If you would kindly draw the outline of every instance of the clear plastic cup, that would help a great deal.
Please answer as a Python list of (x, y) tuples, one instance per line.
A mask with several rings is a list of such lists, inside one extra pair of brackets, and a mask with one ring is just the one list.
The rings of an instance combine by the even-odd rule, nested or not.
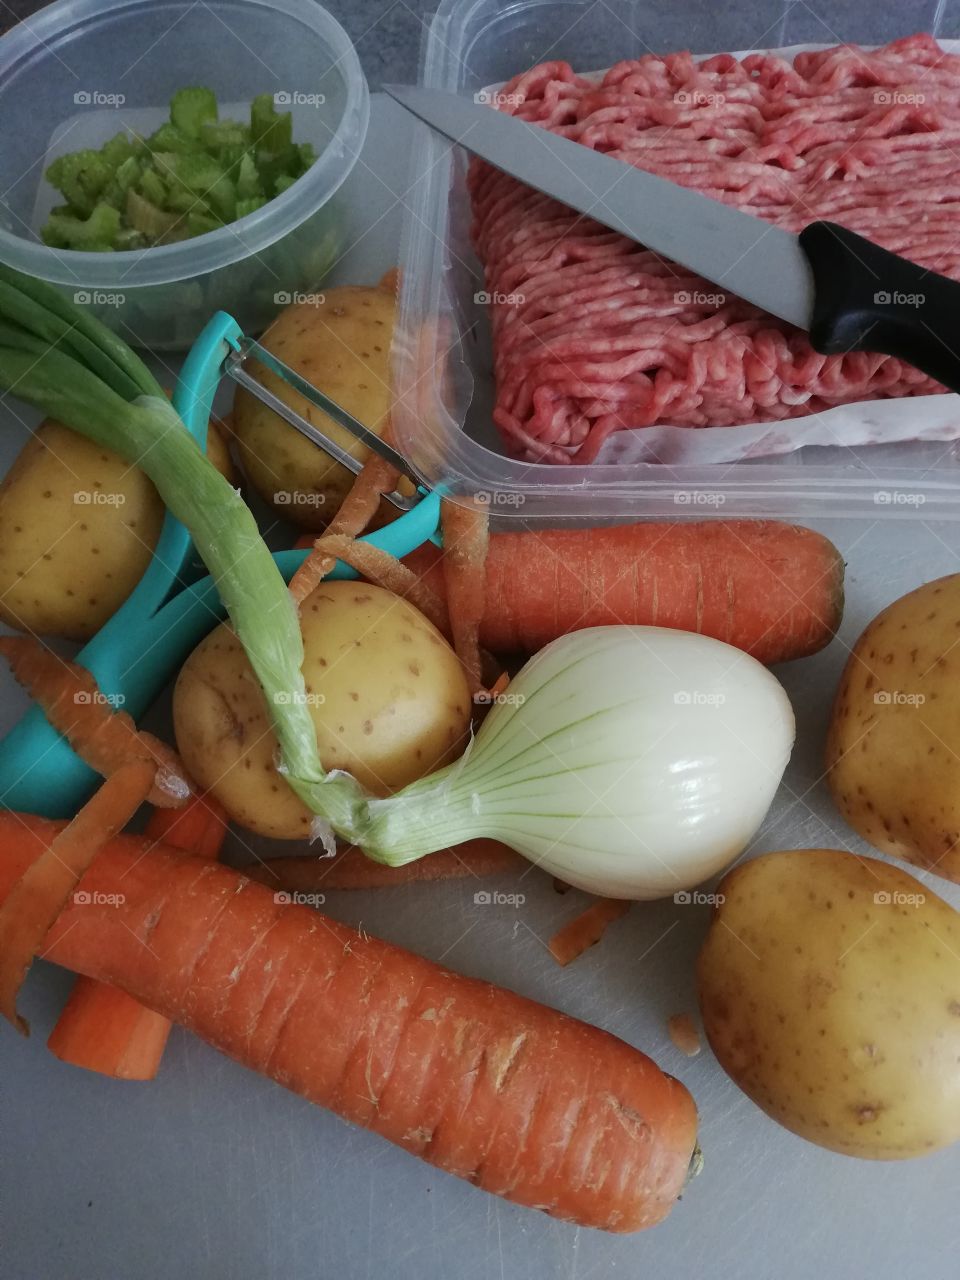
[[(341, 25), (313, 0), (217, 0), (199, 5), (183, 0), (58, 0), (0, 39), (0, 113), (4, 135), (0, 179), (0, 262), (59, 286), (134, 344), (158, 350), (186, 348), (216, 309), (228, 310), (248, 332), (261, 330), (284, 304), (318, 285), (340, 250), (345, 231), (334, 195), (355, 164), (366, 135), (370, 96), (355, 50)], [(294, 139), (314, 144), (319, 158), (303, 177), (261, 209), (221, 229), (180, 243), (133, 252), (99, 253), (53, 250), (37, 235), (51, 207), (62, 199), (42, 177), (47, 163), (60, 153), (98, 146), (123, 129), (149, 133), (167, 118), (170, 98), (180, 87), (206, 85), (216, 93), (222, 116), (244, 118), (255, 95), (269, 91), (294, 117)]]

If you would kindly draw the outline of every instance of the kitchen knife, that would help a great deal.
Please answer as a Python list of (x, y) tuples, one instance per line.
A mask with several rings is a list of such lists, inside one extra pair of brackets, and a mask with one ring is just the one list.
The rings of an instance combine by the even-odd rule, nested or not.
[(398, 103), (441, 134), (524, 183), (632, 239), (791, 324), (809, 330), (812, 347), (825, 355), (871, 350), (902, 358), (957, 392), (960, 385), (960, 283), (919, 266), (834, 223), (814, 220), (798, 236), (711, 198), (497, 110), (486, 103), (435, 90), (385, 86)]

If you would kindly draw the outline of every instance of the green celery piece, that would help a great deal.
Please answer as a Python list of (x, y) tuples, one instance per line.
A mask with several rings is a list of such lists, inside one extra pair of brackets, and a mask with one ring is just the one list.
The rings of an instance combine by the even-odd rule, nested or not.
[(120, 212), (115, 206), (102, 203), (97, 205), (87, 219), (80, 219), (65, 215), (51, 214), (41, 232), (44, 242), (51, 247), (60, 249), (105, 252), (111, 251), (120, 228)]
[(245, 148), (249, 147), (251, 143), (250, 131), (247, 125), (230, 119), (221, 121), (209, 121), (202, 124), (200, 131), (200, 140), (205, 148), (214, 152), (221, 148), (239, 146)]
[(136, 144), (130, 136), (122, 132), (117, 134), (103, 145), (100, 150), (100, 154), (106, 162), (113, 170), (117, 170), (126, 161), (136, 156), (137, 152)]
[(115, 173), (114, 180), (121, 190), (125, 192), (136, 185), (141, 175), (141, 162), (136, 156), (131, 155), (119, 165)]
[(235, 215), (236, 194), (233, 182), (227, 177), (216, 160), (204, 153), (198, 153), (191, 155), (157, 155), (156, 159), (162, 174), (170, 176), (189, 192), (206, 200), (213, 212), (225, 221), (231, 221)]
[(180, 188), (170, 192), (167, 202), (168, 209), (184, 215), (194, 212), (211, 215), (212, 211), (208, 203), (192, 192), (184, 188)]
[(159, 208), (163, 208), (168, 200), (168, 191), (166, 185), (156, 168), (152, 166), (144, 169), (138, 184), (140, 194), (151, 203)]
[(176, 227), (180, 219), (180, 215), (160, 208), (133, 190), (129, 190), (126, 199), (126, 215), (131, 227), (149, 242), (156, 241), (170, 234)]
[(187, 214), (186, 219), (186, 224), (189, 236), (195, 236), (204, 234), (218, 229), (224, 225), (222, 221), (215, 217), (194, 211)]
[(207, 87), (187, 87), (176, 92), (171, 100), (170, 111), (171, 123), (183, 133), (193, 139), (200, 139), (203, 127), (206, 123), (218, 121), (218, 109), (215, 94)]
[(214, 153), (217, 160), (223, 169), (231, 178), (236, 179), (244, 159), (249, 154), (249, 146), (242, 144), (232, 144), (218, 147)]
[(296, 149), (298, 153), (299, 162), (299, 166), (298, 176), (302, 176), (317, 160), (317, 154), (313, 144), (309, 142), (296, 144)]
[(297, 177), (296, 170), (298, 161), (296, 147), (289, 147), (282, 151), (276, 153), (262, 148), (256, 152), (256, 162), (261, 181), (265, 190), (270, 191), (275, 190), (277, 181), (283, 176)]
[(288, 112), (277, 112), (272, 95), (266, 92), (254, 98), (251, 104), (250, 132), (257, 152), (263, 147), (273, 152), (279, 152), (292, 145), (292, 115)]
[(238, 201), (261, 197), (265, 194), (261, 185), (259, 174), (253, 157), (249, 152), (245, 152), (240, 164), (238, 174), (236, 178), (236, 188)]
[(147, 147), (153, 154), (160, 153), (193, 154), (198, 150), (198, 142), (171, 123), (167, 122), (160, 126), (147, 140)]
[(114, 247), (118, 251), (130, 251), (139, 250), (149, 247), (150, 243), (144, 234), (133, 228), (122, 228), (116, 237)]
[(112, 178), (112, 168), (98, 152), (88, 149), (60, 156), (50, 164), (45, 173), (46, 180), (63, 194), (71, 205), (85, 217), (91, 215), (101, 194)]
[(274, 191), (275, 195), (280, 195), (292, 186), (297, 179), (288, 173), (283, 173), (274, 181)]
[(267, 203), (267, 199), (261, 196), (244, 199), (238, 199), (236, 203), (236, 218), (239, 219), (246, 216), (262, 207)]

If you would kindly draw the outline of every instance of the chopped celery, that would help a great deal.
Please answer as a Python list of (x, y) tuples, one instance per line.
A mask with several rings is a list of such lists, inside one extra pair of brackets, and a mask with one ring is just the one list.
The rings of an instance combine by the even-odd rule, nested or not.
[(120, 229), (120, 213), (115, 207), (98, 203), (87, 218), (83, 219), (67, 214), (51, 214), (43, 230), (43, 241), (52, 248), (105, 252), (112, 251), (114, 241)]
[(186, 87), (174, 94), (170, 107), (171, 122), (191, 139), (199, 139), (204, 125), (217, 120), (218, 110), (216, 98), (211, 89), (202, 87)]
[[(65, 202), (40, 234), (50, 246), (98, 249), (144, 247), (209, 231), (251, 213), (288, 188), (317, 160), (311, 143), (293, 143), (293, 115), (276, 109), (274, 96), (265, 92), (252, 100), (249, 124), (230, 119), (219, 120), (215, 94), (197, 85), (179, 90), (170, 103), (170, 118), (146, 139), (122, 132), (109, 139), (99, 151), (89, 149), (62, 156), (49, 165), (46, 179), (62, 193)], [(97, 212), (101, 207), (114, 210), (116, 218)], [(138, 223), (132, 221), (131, 209), (136, 212)], [(132, 191), (138, 200), (127, 199)]]

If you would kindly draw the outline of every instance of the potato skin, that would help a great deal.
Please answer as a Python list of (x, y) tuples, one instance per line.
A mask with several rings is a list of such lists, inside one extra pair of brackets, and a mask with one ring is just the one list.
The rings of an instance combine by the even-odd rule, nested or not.
[(837, 690), (826, 746), (827, 781), (839, 812), (858, 833), (877, 848), (960, 883), (960, 591), (960, 574), (929, 582), (894, 602), (871, 622), (854, 646)]
[[(147, 476), (120, 457), (53, 420), (46, 420), (34, 431), (0, 485), (0, 619), (12, 628), (81, 641), (93, 636), (129, 595), (149, 565), (164, 519), (164, 506)], [(226, 442), (212, 422), (208, 433), (208, 455), (220, 471), (234, 483), (233, 466)]]
[(0, 487), (0, 618), (12, 628), (82, 640), (91, 637), (125, 600), (148, 566), (163, 520), (164, 506), (146, 475), (116, 455), (50, 419), (41, 424), (19, 454)]
[[(387, 424), (390, 405), (389, 355), (396, 310), (395, 292), (382, 287), (345, 286), (324, 292), (322, 303), (298, 303), (285, 309), (260, 341), (264, 347), (328, 395), (370, 429), (381, 435)], [(351, 486), (353, 476), (246, 391), (238, 387), (232, 415), (243, 468), (255, 489), (280, 515), (304, 529), (321, 529), (330, 521)], [(253, 363), (251, 372), (265, 386), (358, 459), (365, 459), (370, 452), (322, 411), (314, 407), (268, 370)]]
[[(322, 765), (349, 771), (371, 792), (384, 796), (448, 762), (461, 750), (470, 718), (471, 700), (463, 670), (449, 645), (420, 612), (388, 591), (361, 582), (323, 582), (300, 606), (305, 655), (303, 670)], [(265, 696), (231, 627), (222, 623), (194, 651), (181, 670), (174, 692), (173, 709), (176, 741), (186, 767), (200, 786), (213, 792), (236, 821), (259, 834), (281, 839), (304, 839), (310, 835), (312, 816), (275, 768), (276, 739), (270, 726)]]
[(960, 1137), (960, 914), (904, 871), (880, 861), (826, 848), (770, 853), (737, 867), (719, 883), (720, 902), (698, 959), (699, 1000), (706, 1034), (719, 1062), (741, 1089), (773, 1119), (808, 1140), (840, 1153), (871, 1159), (904, 1159), (944, 1147)]

